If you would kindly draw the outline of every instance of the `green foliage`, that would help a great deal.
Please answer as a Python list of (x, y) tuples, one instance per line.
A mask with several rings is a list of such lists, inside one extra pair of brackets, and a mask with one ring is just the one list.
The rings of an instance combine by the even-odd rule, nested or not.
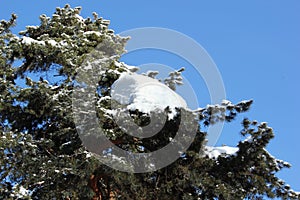
[[(109, 21), (99, 18), (95, 12), (92, 19), (84, 19), (79, 15), (81, 8), (71, 8), (68, 4), (64, 8), (57, 8), (51, 18), (41, 14), (39, 26), (29, 26), (17, 36), (11, 33), (10, 29), (15, 25), (16, 15), (12, 15), (9, 21), (1, 20), (0, 29), (0, 166), (0, 199), (89, 199), (96, 197), (107, 200), (113, 196), (118, 199), (261, 199), (265, 196), (287, 199), (299, 199), (299, 194), (295, 193), (281, 180), (276, 177), (275, 173), (290, 165), (273, 157), (264, 149), (274, 136), (273, 130), (264, 123), (244, 119), (242, 123), (243, 128), (241, 134), (248, 138), (238, 144), (239, 149), (236, 155), (225, 155), (214, 158), (207, 157), (204, 152), (206, 134), (203, 128), (222, 121), (230, 122), (241, 112), (249, 111), (252, 101), (244, 101), (237, 104), (226, 102), (220, 105), (214, 105), (195, 111), (180, 110), (174, 119), (169, 119), (157, 135), (148, 139), (138, 139), (126, 134), (125, 130), (117, 125), (108, 111), (111, 111), (110, 87), (122, 72), (133, 71), (119, 60), (128, 39), (116, 35), (108, 27)], [(79, 67), (83, 64), (90, 64), (96, 67), (98, 59), (105, 63), (98, 75), (98, 91), (94, 93), (97, 98), (96, 110), (100, 125), (108, 137), (122, 149), (137, 152), (150, 152), (165, 146), (176, 134), (179, 124), (183, 125), (186, 134), (190, 133), (191, 123), (199, 123), (195, 139), (187, 151), (177, 161), (166, 167), (151, 173), (133, 174), (116, 171), (100, 163), (96, 156), (83, 146), (76, 130), (72, 113), (71, 93), (78, 83), (74, 79), (80, 71)], [(174, 72), (165, 80), (165, 84), (175, 90), (175, 84), (181, 84), (181, 69)], [(129, 113), (138, 125), (146, 125), (149, 121), (149, 114), (133, 111)], [(41, 74), (45, 72), (61, 77), (59, 81), (50, 83)], [(188, 117), (186, 121), (180, 121), (183, 114)], [(147, 74), (154, 77), (157, 73)], [(23, 80), (25, 84), (16, 84)], [(159, 118), (158, 113), (151, 113)], [(14, 66), (21, 61), (20, 66)]]

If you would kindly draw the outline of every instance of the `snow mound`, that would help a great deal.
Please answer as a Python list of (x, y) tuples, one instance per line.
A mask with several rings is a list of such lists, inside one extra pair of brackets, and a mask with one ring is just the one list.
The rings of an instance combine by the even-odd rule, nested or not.
[(205, 146), (205, 151), (204, 149), (205, 156), (206, 154), (209, 158), (214, 159), (218, 158), (220, 156), (226, 156), (235, 155), (239, 149), (238, 147), (233, 147), (225, 146), (219, 147)]
[(36, 40), (32, 38), (24, 36), (22, 38), (22, 43), (25, 44), (30, 45), (34, 43), (36, 44), (45, 45), (45, 42), (43, 41)]
[(118, 102), (123, 105), (127, 105), (127, 110), (138, 110), (144, 113), (149, 113), (158, 109), (163, 110), (168, 106), (172, 112), (168, 115), (170, 119), (173, 119), (176, 114), (176, 108), (187, 108), (187, 105), (184, 99), (175, 92), (165, 85), (157, 80), (146, 76), (133, 73), (122, 73), (119, 78), (112, 86), (111, 97)]

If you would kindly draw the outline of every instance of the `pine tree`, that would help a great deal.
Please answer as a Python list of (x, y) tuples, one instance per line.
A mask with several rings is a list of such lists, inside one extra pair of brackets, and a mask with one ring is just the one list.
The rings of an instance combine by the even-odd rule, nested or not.
[[(169, 117), (160, 132), (153, 137), (140, 139), (126, 134), (126, 127), (120, 127), (113, 119), (112, 108), (111, 85), (124, 73), (135, 73), (136, 69), (118, 61), (125, 50), (127, 39), (114, 34), (113, 30), (108, 28), (109, 22), (93, 12), (93, 19), (80, 17), (80, 7), (71, 8), (68, 4), (64, 8), (57, 8), (52, 16), (40, 15), (40, 26), (27, 26), (25, 30), (16, 35), (11, 32), (17, 18), (14, 13), (8, 21), (2, 20), (0, 26), (0, 124), (0, 155), (0, 199), (148, 199), (261, 199), (265, 196), (272, 198), (279, 197), (285, 199), (300, 199), (299, 194), (295, 192), (283, 181), (276, 176), (276, 172), (291, 165), (271, 156), (265, 148), (274, 135), (273, 130), (267, 124), (247, 119), (243, 119), (241, 133), (246, 139), (239, 142), (236, 154), (224, 154), (214, 157), (210, 156), (206, 153), (205, 127), (224, 121), (229, 122), (235, 119), (238, 114), (249, 110), (252, 101), (245, 101), (235, 104), (224, 100), (221, 105), (212, 105), (193, 111), (186, 109), (177, 109), (177, 114), (174, 118)], [(164, 147), (176, 134), (181, 123), (186, 134), (195, 134), (194, 140), (186, 152), (181, 155), (176, 161), (164, 168), (149, 173), (129, 173), (115, 170), (101, 163), (94, 152), (90, 152), (83, 144), (76, 128), (72, 105), (72, 92), (80, 84), (76, 78), (79, 73), (87, 80), (79, 66), (90, 64), (93, 69), (99, 65), (99, 59), (103, 65), (100, 72), (94, 75), (99, 80), (96, 93), (96, 112), (99, 123), (108, 138), (117, 146), (128, 151), (146, 153)], [(145, 113), (133, 109), (129, 115), (138, 125), (142, 126), (149, 123), (150, 115), (161, 117), (160, 113)], [(162, 83), (175, 90), (182, 80), (180, 76), (183, 69), (173, 72)], [(157, 72), (149, 72), (147, 76), (154, 78)], [(107, 150), (111, 147), (103, 145), (100, 150)], [(190, 130), (191, 124), (196, 125), (197, 130)], [(161, 112), (171, 113), (170, 107)], [(123, 108), (116, 101), (117, 108)], [(126, 118), (122, 118), (126, 125)]]

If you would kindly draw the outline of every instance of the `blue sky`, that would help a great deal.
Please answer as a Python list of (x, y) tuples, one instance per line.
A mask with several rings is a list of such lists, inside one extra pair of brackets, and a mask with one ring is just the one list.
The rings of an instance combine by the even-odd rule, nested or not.
[[(292, 163), (293, 167), (280, 173), (279, 176), (287, 182), (296, 190), (300, 191), (300, 161), (299, 157), (300, 147), (299, 143), (300, 137), (298, 124), (300, 95), (299, 89), (300, 81), (300, 2), (296, 0), (285, 1), (272, 0), (260, 1), (256, 0), (250, 1), (211, 1), (207, 2), (201, 1), (174, 1), (167, 0), (139, 1), (135, 0), (127, 1), (82, 1), (72, 0), (71, 6), (81, 5), (83, 9), (81, 14), (85, 17), (92, 16), (93, 11), (107, 19), (111, 20), (111, 27), (117, 33), (133, 28), (148, 27), (162, 27), (176, 30), (191, 37), (204, 47), (216, 64), (221, 74), (226, 88), (227, 98), (233, 102), (245, 99), (253, 99), (254, 103), (250, 112), (245, 115), (250, 118), (268, 122), (275, 132), (275, 138), (271, 142), (267, 150), (276, 157)], [(15, 0), (13, 1), (2, 1), (0, 9), (0, 19), (8, 19), (12, 12), (16, 13), (19, 17), (16, 31), (23, 30), (26, 25), (38, 25), (38, 16), (44, 13), (50, 16), (57, 6), (63, 6), (69, 1), (57, 0), (36, 2), (30, 1)], [(177, 68), (189, 64), (165, 52), (148, 51), (125, 55), (123, 60), (133, 65), (139, 65), (145, 63), (162, 63)], [(239, 120), (233, 123), (226, 124), (218, 143), (223, 144), (234, 145), (241, 138), (238, 133), (241, 127)], [(210, 101), (205, 86), (199, 86), (204, 89), (197, 92), (200, 106), (204, 106)], [(193, 85), (199, 81), (199, 85), (205, 84), (200, 80), (189, 80)], [(191, 76), (187, 73), (186, 78)]]

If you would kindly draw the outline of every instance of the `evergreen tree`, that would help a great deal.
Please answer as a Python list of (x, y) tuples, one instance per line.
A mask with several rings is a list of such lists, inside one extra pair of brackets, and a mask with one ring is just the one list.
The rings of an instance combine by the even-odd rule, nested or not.
[[(40, 26), (27, 26), (25, 30), (16, 35), (10, 32), (17, 19), (14, 13), (8, 21), (2, 20), (0, 26), (0, 151), (0, 199), (154, 199), (261, 199), (265, 196), (272, 198), (279, 197), (285, 199), (300, 199), (299, 194), (295, 192), (283, 181), (276, 177), (276, 172), (291, 165), (271, 156), (265, 148), (274, 135), (272, 129), (265, 123), (259, 123), (245, 118), (242, 122), (242, 134), (246, 139), (238, 143), (236, 154), (223, 154), (213, 157), (207, 154), (205, 127), (224, 121), (229, 122), (235, 119), (238, 113), (245, 112), (250, 108), (252, 101), (245, 101), (235, 104), (224, 100), (221, 105), (213, 105), (194, 111), (186, 109), (177, 109), (177, 114), (173, 117), (168, 117), (160, 132), (153, 137), (140, 139), (126, 134), (126, 127), (120, 127), (113, 119), (112, 108), (111, 85), (125, 72), (134, 74), (136, 70), (119, 61), (120, 56), (125, 52), (125, 45), (128, 38), (121, 38), (108, 28), (109, 22), (93, 12), (93, 19), (80, 17), (80, 7), (72, 8), (68, 4), (63, 8), (57, 8), (52, 16), (40, 15)], [(195, 134), (195, 139), (186, 152), (169, 166), (149, 173), (128, 173), (115, 170), (101, 163), (94, 152), (90, 152), (83, 144), (75, 125), (72, 106), (72, 92), (80, 84), (76, 78), (81, 71), (80, 66), (87, 64), (97, 67), (100, 59), (103, 65), (100, 72), (94, 75), (99, 79), (96, 93), (96, 112), (99, 123), (108, 138), (117, 146), (128, 151), (146, 153), (164, 147), (175, 136), (180, 123), (185, 134)], [(159, 113), (144, 113), (138, 110), (132, 110), (129, 115), (140, 127), (148, 124), (151, 116), (162, 117)], [(174, 90), (181, 84), (181, 69), (172, 73), (162, 82)], [(154, 78), (157, 72), (149, 72), (147, 76)], [(101, 150), (110, 150), (109, 146), (102, 145)], [(196, 125), (197, 130), (190, 130), (191, 124)], [(167, 107), (163, 112), (170, 113), (171, 109)], [(116, 101), (117, 108), (123, 108)], [(128, 119), (122, 118), (126, 124)]]

